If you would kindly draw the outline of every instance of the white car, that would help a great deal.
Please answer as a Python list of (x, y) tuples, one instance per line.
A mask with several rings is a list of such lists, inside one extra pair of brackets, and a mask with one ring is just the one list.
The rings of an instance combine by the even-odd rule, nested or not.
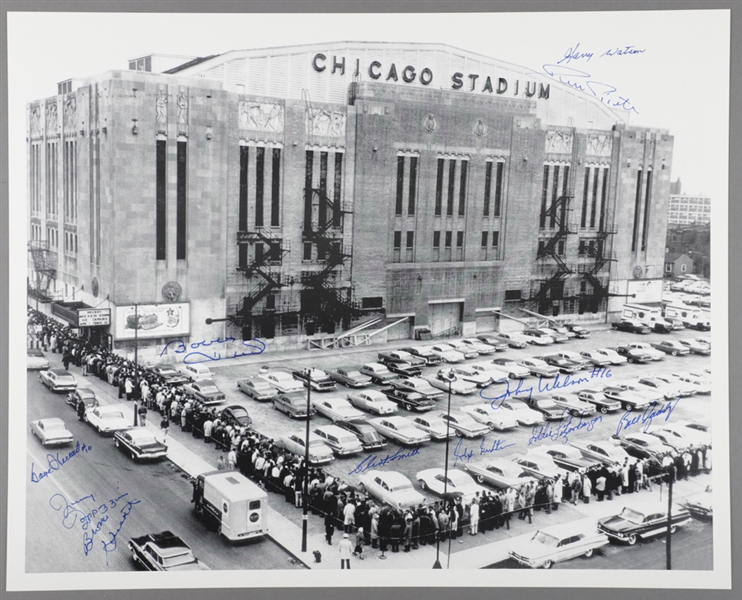
[(49, 363), (42, 351), (36, 348), (27, 348), (27, 370), (49, 370)]
[(678, 381), (688, 384), (694, 387), (695, 392), (699, 394), (710, 394), (712, 389), (711, 381), (706, 378), (702, 378), (686, 373), (681, 372), (679, 373), (673, 373), (670, 375)]
[(536, 531), (528, 541), (516, 542), (508, 552), (509, 556), (519, 563), (532, 568), (540, 568), (549, 569), (556, 563), (582, 556), (588, 558), (592, 556), (595, 550), (609, 544), (609, 539), (607, 535), (599, 532), (594, 527), (572, 523), (567, 523), (549, 527)]
[(518, 422), (516, 417), (508, 413), (508, 411), (499, 409), (493, 409), (490, 403), (479, 404), (464, 406), (460, 408), (462, 412), (470, 416), (476, 421), (487, 426), (490, 431), (511, 429), (518, 426)]
[(527, 347), (529, 343), (529, 339), (521, 334), (517, 333), (512, 333), (502, 332), (498, 334), (498, 338), (509, 345), (509, 347), (517, 349), (521, 349)]
[(42, 383), (47, 386), (50, 390), (55, 392), (60, 391), (71, 391), (77, 388), (76, 378), (68, 371), (63, 369), (49, 369), (39, 371), (39, 377)]
[(536, 482), (534, 478), (527, 473), (518, 465), (505, 458), (498, 457), (483, 461), (473, 462), (466, 462), (464, 468), (471, 473), (477, 482), (482, 483), (487, 483), (497, 488), (506, 489), (511, 487), (518, 488), (526, 483)]
[[(449, 423), (451, 427), (455, 429), (458, 436), (472, 438), (485, 436), (490, 430), (490, 426), (483, 426), (467, 413), (454, 411), (448, 412), (440, 412), (438, 416)], [(498, 419), (497, 424), (501, 422)]]
[[(421, 376), (420, 378), (427, 382), (432, 386), (445, 392), (449, 392), (449, 380), (444, 377), (448, 372), (448, 370), (441, 370), (433, 376)], [(452, 394), (466, 395), (474, 392), (478, 389), (476, 384), (458, 378), (450, 382), (450, 389)]]
[(117, 448), (130, 455), (131, 459), (153, 459), (165, 458), (167, 455), (167, 446), (155, 438), (154, 434), (145, 428), (141, 427), (123, 431), (118, 431), (114, 433), (114, 443)]
[(550, 365), (538, 358), (524, 358), (519, 361), (518, 365), (528, 369), (531, 374), (541, 377), (554, 377), (561, 372), (559, 368)]
[(113, 433), (117, 431), (127, 430), (133, 427), (133, 418), (126, 418), (124, 412), (122, 405), (113, 405), (109, 406), (100, 406), (87, 410), (84, 416), (84, 420), (94, 427), (99, 434), (104, 433)]
[(670, 423), (666, 423), (665, 426), (695, 437), (700, 445), (711, 445), (712, 440), (711, 436), (710, 427), (702, 422), (682, 420), (678, 420)]
[(425, 497), (414, 489), (412, 482), (401, 473), (394, 471), (387, 471), (371, 470), (361, 474), (359, 478), (361, 491), (365, 491), (374, 497), (398, 510), (416, 507), (425, 501)]
[(505, 372), (512, 379), (523, 379), (529, 377), (531, 373), (530, 369), (520, 365), (519, 363), (514, 360), (503, 358), (498, 358), (493, 360), (491, 364), (496, 368)]
[(46, 418), (33, 421), (31, 424), (31, 431), (40, 441), (42, 446), (71, 444), (73, 441), (73, 434), (67, 429), (63, 420), (58, 418)]
[(358, 453), (363, 451), (363, 446), (357, 437), (352, 433), (335, 425), (326, 425), (317, 427), (312, 431), (323, 440), (325, 444), (331, 448), (336, 454), (341, 456)]
[(569, 360), (580, 365), (580, 369), (592, 369), (593, 362), (589, 360), (585, 357), (578, 353), (573, 351), (559, 350), (561, 351), (555, 352), (555, 356)]
[(689, 350), (691, 354), (710, 355), (711, 351), (710, 345), (701, 342), (697, 339), (694, 338), (690, 339), (682, 339), (677, 341)]
[(645, 342), (633, 342), (626, 345), (630, 348), (643, 351), (656, 361), (665, 359), (665, 353), (655, 348), (650, 344)]
[[(692, 396), (698, 392), (698, 388), (697, 386), (682, 379), (671, 377), (673, 376), (661, 375), (656, 375), (652, 378), (665, 383), (672, 388), (676, 388), (680, 395), (680, 396), (685, 397)], [(710, 394), (710, 387), (708, 392)]]
[(316, 401), (313, 397), (311, 403), (318, 412), (333, 421), (365, 421), (366, 415), (354, 407), (347, 401), (341, 398), (326, 398), (322, 397)]
[(623, 465), (627, 459), (632, 463), (634, 462), (626, 451), (620, 446), (612, 441), (604, 440), (576, 440), (570, 441), (570, 445), (579, 450), (583, 456), (608, 464), (612, 464)]
[(530, 453), (526, 455), (515, 455), (510, 459), (517, 464), (528, 474), (538, 479), (542, 479), (546, 478), (555, 479), (557, 475), (561, 475), (562, 481), (566, 477), (567, 471), (558, 466), (550, 456), (544, 455), (535, 455)]
[[(312, 464), (322, 464), (327, 463), (333, 460), (334, 456), (333, 450), (315, 433), (309, 433), (309, 462)], [(277, 447), (284, 448), (300, 457), (304, 457), (306, 450), (306, 432), (301, 431), (294, 433), (281, 435), (276, 442)]]
[(258, 376), (281, 392), (287, 393), (303, 391), (305, 387), (303, 381), (297, 381), (290, 373), (279, 371), (272, 371)]
[(500, 383), (506, 382), (509, 376), (509, 372), (503, 367), (497, 366), (489, 362), (481, 362), (468, 365), (468, 368), (478, 372), (488, 377), (491, 382)]
[(378, 415), (382, 415), (396, 413), (398, 409), (396, 404), (387, 399), (386, 395), (379, 391), (375, 390), (360, 390), (347, 395), (347, 400), (355, 407)]
[(452, 427), (448, 426), (444, 420), (439, 417), (424, 415), (411, 418), (412, 424), (417, 428), (428, 433), (431, 439), (439, 441), (456, 436), (456, 431)]
[(414, 476), (419, 482), (423, 490), (428, 490), (436, 494), (447, 498), (460, 497), (466, 504), (470, 503), (478, 492), (482, 497), (487, 490), (475, 482), (472, 477), (463, 471), (456, 469), (449, 469), (447, 481), (445, 475), (445, 469), (438, 467), (420, 471)]
[(463, 343), (462, 341), (451, 341), (446, 344), (464, 355), (466, 359), (469, 359), (478, 357), (480, 353), (477, 349), (473, 348), (471, 345)]
[(475, 384), (479, 387), (484, 387), (492, 383), (492, 377), (485, 373), (467, 366), (465, 367), (453, 367), (451, 370), (456, 377)]
[(430, 352), (440, 357), (443, 361), (451, 363), (461, 362), (461, 361), (465, 360), (465, 355), (446, 344), (437, 344), (429, 347)]
[(506, 411), (515, 418), (518, 423), (522, 425), (529, 426), (537, 425), (545, 422), (544, 416), (538, 411), (534, 410), (522, 401), (518, 400), (509, 399), (501, 402), (498, 410), (502, 410)]
[(402, 416), (391, 416), (389, 417), (381, 417), (369, 420), (368, 423), (376, 429), (379, 434), (404, 446), (418, 446), (429, 441), (432, 437), (413, 424), (414, 423)]
[(483, 342), (475, 338), (468, 338), (461, 340), (461, 344), (469, 347), (476, 352), (481, 355), (491, 354), (496, 352), (497, 348), (494, 346)]
[(627, 363), (628, 358), (619, 354), (614, 350), (610, 348), (600, 348), (595, 351), (596, 354), (609, 360), (611, 365), (618, 365)]

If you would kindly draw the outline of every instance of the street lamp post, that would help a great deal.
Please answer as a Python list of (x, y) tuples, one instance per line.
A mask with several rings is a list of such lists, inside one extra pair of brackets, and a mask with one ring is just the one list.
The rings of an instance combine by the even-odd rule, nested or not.
[(309, 445), (310, 423), (311, 399), (311, 383), (307, 380), (307, 406), (306, 425), (305, 448), (305, 461), (302, 500), (302, 542), (301, 551), (306, 553), (307, 549), (308, 521), (308, 495), (309, 463)]
[[(451, 399), (452, 394), (451, 385), (456, 378), (456, 377), (451, 369), (448, 373), (441, 375), (441, 379), (448, 382), (448, 402), (447, 407), (446, 430), (445, 455), (444, 472), (444, 488), (443, 497), (445, 501), (447, 494), (448, 468), (449, 457), (450, 423)], [(438, 534), (436, 546), (436, 559), (432, 569), (441, 569), (442, 567), (439, 559), (440, 547), (440, 531)]]

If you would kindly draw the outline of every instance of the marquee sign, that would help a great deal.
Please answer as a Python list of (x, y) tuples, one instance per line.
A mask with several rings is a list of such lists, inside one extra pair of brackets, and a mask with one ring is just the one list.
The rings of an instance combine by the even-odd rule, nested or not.
[(77, 309), (78, 325), (80, 327), (107, 326), (111, 324), (111, 308), (93, 308), (91, 309)]
[[(503, 95), (509, 92), (518, 98), (519, 94), (528, 98), (534, 97), (538, 93), (537, 99), (549, 99), (550, 91), (550, 84), (538, 83), (534, 81), (509, 81), (505, 78), (475, 73), (468, 73), (454, 72), (450, 77), (450, 89), (493, 94)], [(418, 71), (414, 65), (399, 67), (394, 63), (385, 65), (375, 59), (367, 67), (367, 75), (373, 80), (379, 80), (408, 83), (418, 81), (424, 86), (430, 85), (435, 77), (431, 68), (425, 67)], [(311, 62), (313, 69), (317, 72), (327, 72), (332, 75), (336, 74), (345, 75), (346, 65), (346, 57), (328, 56), (322, 53), (316, 53)], [(360, 75), (360, 59), (356, 57), (354, 75)]]

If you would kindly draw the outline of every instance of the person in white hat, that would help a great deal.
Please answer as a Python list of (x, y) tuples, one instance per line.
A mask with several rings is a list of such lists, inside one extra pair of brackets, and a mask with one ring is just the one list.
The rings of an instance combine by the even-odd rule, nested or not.
[(349, 533), (344, 533), (342, 539), (339, 544), (339, 550), (341, 562), (341, 569), (344, 569), (347, 563), (347, 568), (350, 569), (350, 560), (353, 550), (352, 544), (349, 538)]

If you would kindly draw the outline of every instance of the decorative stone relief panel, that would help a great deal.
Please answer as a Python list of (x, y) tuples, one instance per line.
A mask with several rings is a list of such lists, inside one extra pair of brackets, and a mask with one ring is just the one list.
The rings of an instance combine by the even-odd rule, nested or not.
[(612, 152), (612, 146), (613, 136), (606, 134), (589, 134), (587, 141), (587, 154), (591, 155), (607, 157), (611, 156)]
[(573, 137), (572, 132), (555, 130), (547, 131), (545, 143), (545, 151), (548, 153), (572, 153)]
[(333, 137), (344, 137), (346, 129), (346, 114), (339, 111), (321, 108), (313, 108), (308, 110), (306, 125), (308, 135), (317, 135)]
[(239, 103), (239, 129), (257, 131), (283, 132), (284, 126), (284, 114), (283, 107), (279, 104), (270, 104), (241, 100)]

